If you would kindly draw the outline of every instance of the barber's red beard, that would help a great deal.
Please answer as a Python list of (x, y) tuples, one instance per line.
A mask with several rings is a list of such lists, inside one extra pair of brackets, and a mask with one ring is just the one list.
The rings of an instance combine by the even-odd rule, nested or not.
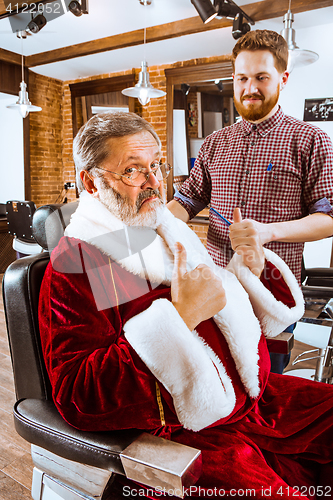
[[(278, 85), (276, 92), (268, 100), (261, 94), (243, 94), (240, 99), (240, 101), (234, 97), (234, 102), (236, 109), (241, 116), (246, 120), (254, 122), (262, 119), (267, 116), (277, 103), (279, 98), (280, 93), (280, 89)], [(257, 102), (253, 104), (247, 105), (248, 106), (243, 105), (243, 101), (251, 97), (255, 98), (260, 99), (260, 104)]]

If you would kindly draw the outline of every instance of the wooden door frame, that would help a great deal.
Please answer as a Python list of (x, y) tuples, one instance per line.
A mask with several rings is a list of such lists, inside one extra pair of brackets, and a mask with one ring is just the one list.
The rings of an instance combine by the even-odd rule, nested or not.
[[(0, 59), (0, 92), (18, 96), (20, 88), (20, 83), (22, 78), (21, 71), (20, 56), (18, 56), (9, 60)], [(30, 126), (29, 115), (23, 119), (23, 153), (24, 175), (24, 199), (30, 201), (31, 197), (31, 188), (30, 165)], [(29, 71), (25, 67), (24, 74), (24, 79), (29, 89)]]

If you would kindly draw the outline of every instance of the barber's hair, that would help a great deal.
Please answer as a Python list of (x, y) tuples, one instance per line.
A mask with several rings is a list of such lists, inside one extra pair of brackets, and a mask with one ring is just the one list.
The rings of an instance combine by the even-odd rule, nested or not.
[(287, 43), (283, 37), (275, 31), (267, 30), (255, 30), (248, 32), (238, 40), (233, 49), (232, 54), (232, 59), (233, 69), (235, 69), (235, 61), (240, 52), (248, 50), (246, 51), (268, 50), (273, 54), (275, 62), (275, 66), (278, 72), (282, 73), (287, 70), (288, 58), (288, 47)]
[(118, 111), (119, 112), (108, 112), (95, 115), (86, 122), (81, 128), (75, 138), (73, 144), (73, 156), (76, 169), (76, 182), (79, 193), (85, 189), (80, 177), (80, 172), (83, 170), (89, 171), (95, 167), (100, 166), (112, 152), (107, 144), (108, 139), (133, 135), (147, 130), (154, 138), (159, 147), (161, 144), (160, 139), (150, 124), (145, 120), (134, 113)]

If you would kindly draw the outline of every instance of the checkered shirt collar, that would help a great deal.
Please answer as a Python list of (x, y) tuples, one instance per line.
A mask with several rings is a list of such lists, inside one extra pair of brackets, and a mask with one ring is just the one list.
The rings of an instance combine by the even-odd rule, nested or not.
[(275, 127), (281, 124), (285, 116), (283, 112), (281, 107), (279, 106), (278, 110), (273, 116), (268, 119), (263, 121), (258, 124), (254, 124), (250, 122), (243, 119), (242, 124), (244, 136), (250, 135), (253, 130), (256, 130), (258, 134), (264, 137), (268, 135)]

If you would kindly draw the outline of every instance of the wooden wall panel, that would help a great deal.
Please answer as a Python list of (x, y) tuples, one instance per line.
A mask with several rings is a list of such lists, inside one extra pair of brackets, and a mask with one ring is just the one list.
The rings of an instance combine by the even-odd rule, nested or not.
[(4, 61), (0, 60), (0, 92), (18, 95), (19, 90), (19, 86), (21, 79), (21, 67), (18, 65)]

